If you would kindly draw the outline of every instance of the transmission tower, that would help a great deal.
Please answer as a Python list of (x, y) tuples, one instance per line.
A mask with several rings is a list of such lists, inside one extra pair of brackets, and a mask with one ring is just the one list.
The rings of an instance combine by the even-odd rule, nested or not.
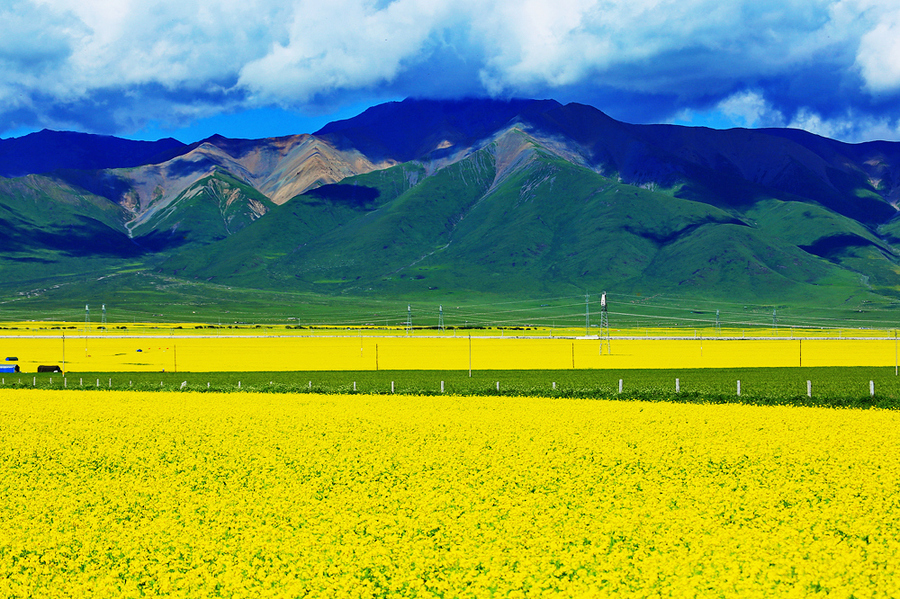
[(610, 338), (608, 316), (608, 309), (606, 299), (606, 292), (604, 291), (601, 296), (600, 344), (600, 354), (602, 354), (603, 345), (605, 340), (607, 348), (607, 354), (611, 353), (610, 342)]
[(441, 304), (439, 307), (439, 315), (438, 328), (440, 331), (444, 331), (444, 324), (443, 309)]

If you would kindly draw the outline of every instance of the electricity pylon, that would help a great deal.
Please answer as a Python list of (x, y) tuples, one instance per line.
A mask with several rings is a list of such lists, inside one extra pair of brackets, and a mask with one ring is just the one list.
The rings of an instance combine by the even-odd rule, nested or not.
[(605, 342), (607, 349), (607, 354), (611, 353), (608, 314), (608, 308), (606, 300), (606, 292), (604, 291), (601, 296), (600, 334), (600, 352), (601, 356), (604, 343)]

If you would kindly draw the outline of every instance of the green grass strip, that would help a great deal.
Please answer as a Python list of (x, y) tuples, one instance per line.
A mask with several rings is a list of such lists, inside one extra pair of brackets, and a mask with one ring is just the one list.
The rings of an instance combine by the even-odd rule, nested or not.
[(750, 404), (900, 409), (900, 379), (893, 368), (781, 368), (644, 370), (558, 370), (476, 371), (470, 377), (467, 371), (363, 371), (164, 373), (69, 373), (64, 377), (60, 374), (4, 374), (0, 387), (51, 389), (97, 389), (157, 391), (308, 393), (343, 394), (348, 393), (479, 396), (534, 396), (567, 398)]

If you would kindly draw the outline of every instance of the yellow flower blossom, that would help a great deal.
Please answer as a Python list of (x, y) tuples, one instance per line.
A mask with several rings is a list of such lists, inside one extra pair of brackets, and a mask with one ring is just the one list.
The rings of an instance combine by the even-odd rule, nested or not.
[[(40, 364), (55, 364), (70, 372), (205, 372), (377, 370), (478, 370), (681, 368), (706, 368), (870, 366), (896, 366), (897, 342), (884, 331), (866, 331), (865, 337), (845, 338), (829, 337), (827, 332), (814, 331), (817, 338), (802, 340), (780, 334), (777, 338), (742, 338), (743, 332), (727, 332), (737, 337), (723, 338), (720, 333), (706, 331), (708, 338), (685, 337), (664, 339), (641, 338), (645, 331), (620, 331), (628, 338), (614, 339), (609, 348), (597, 338), (576, 338), (577, 332), (567, 331), (574, 338), (501, 336), (497, 331), (481, 331), (470, 339), (462, 332), (420, 332), (406, 337), (399, 332), (389, 336), (330, 331), (326, 334), (218, 335), (191, 333), (145, 335), (108, 333), (65, 336), (47, 331), (27, 331), (4, 338), (5, 351), (18, 357), (22, 372), (35, 372)], [(677, 330), (646, 332), (646, 334), (684, 335)], [(86, 385), (96, 386), (97, 380), (85, 381)]]
[(0, 595), (7, 597), (241, 597), (441, 597), (897, 596), (900, 563), (900, 493), (900, 414), (884, 411), (515, 398), (93, 392), (0, 390)]

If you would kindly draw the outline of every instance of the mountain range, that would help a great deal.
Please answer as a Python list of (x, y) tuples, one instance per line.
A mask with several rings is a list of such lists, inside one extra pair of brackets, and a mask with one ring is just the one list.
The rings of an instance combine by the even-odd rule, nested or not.
[(9, 293), (65, 278), (138, 272), (232, 287), (347, 297), (440, 298), (475, 293), (514, 298), (574, 295), (605, 290), (642, 297), (657, 295), (774, 305), (893, 306), (900, 293), (900, 142), (848, 144), (792, 129), (723, 130), (669, 125), (636, 125), (616, 121), (594, 107), (543, 100), (409, 100), (374, 106), (352, 119), (334, 122), (313, 133), (251, 141), (216, 136), (188, 145), (170, 139), (142, 142), (76, 133), (44, 131), (0, 142), (0, 277)]

